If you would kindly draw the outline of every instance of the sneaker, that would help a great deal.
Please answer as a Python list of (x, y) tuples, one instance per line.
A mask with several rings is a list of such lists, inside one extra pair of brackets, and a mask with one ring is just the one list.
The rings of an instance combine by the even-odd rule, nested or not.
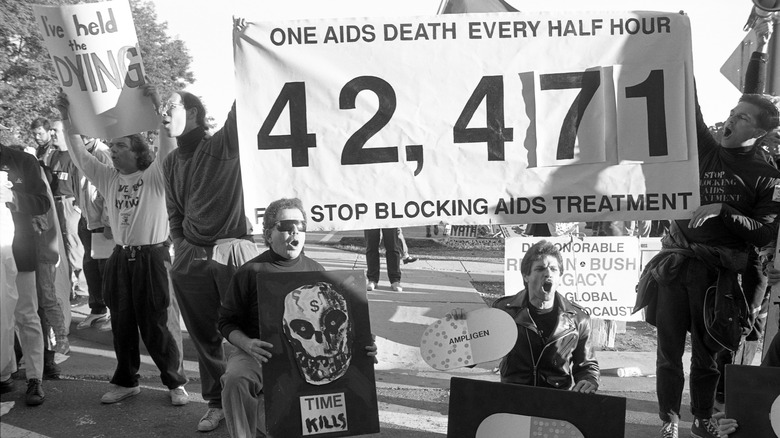
[(209, 408), (202, 418), (200, 420), (198, 426), (198, 430), (202, 432), (207, 432), (211, 431), (215, 429), (219, 426), (220, 421), (224, 419), (224, 414), (223, 409), (217, 408)]
[(12, 377), (9, 377), (8, 379), (4, 381), (0, 381), (0, 394), (3, 394), (11, 392), (14, 390), (14, 381)]
[(367, 287), (367, 291), (373, 291), (376, 287), (376, 283), (374, 282), (368, 282)]
[(111, 320), (111, 316), (109, 315), (103, 320), (95, 324), (95, 328), (100, 332), (107, 332), (112, 330)]
[(694, 417), (694, 420), (691, 429), (691, 436), (697, 438), (718, 438), (719, 436), (717, 422), (709, 418)]
[(137, 386), (133, 387), (124, 387), (117, 385), (113, 385), (113, 389), (105, 394), (101, 397), (101, 402), (105, 404), (110, 404), (118, 402), (122, 400), (139, 394), (141, 389)]
[(42, 388), (42, 383), (40, 379), (29, 379), (28, 384), (25, 403), (29, 406), (36, 406), (40, 405), (44, 402), (45, 396), (44, 392)]
[(59, 353), (65, 355), (67, 355), (70, 351), (69, 341), (66, 335), (57, 335), (56, 338), (55, 353)]
[(679, 418), (677, 415), (672, 414), (669, 422), (664, 422), (661, 431), (661, 438), (679, 438), (678, 426)]
[(400, 282), (393, 282), (391, 285), (391, 289), (394, 291), (398, 292), (402, 292), (403, 290), (403, 289), (400, 284)]
[(172, 405), (177, 406), (183, 406), (187, 404), (189, 400), (189, 395), (182, 385), (176, 388), (169, 390)]
[(416, 257), (412, 256), (408, 256), (404, 258), (403, 259), (403, 263), (406, 264), (415, 262), (419, 259)]
[(87, 316), (84, 320), (77, 325), (77, 329), (80, 330), (88, 328), (105, 320), (109, 318), (109, 313), (103, 314), (91, 314)]
[(71, 307), (78, 307), (83, 305), (87, 305), (89, 300), (88, 296), (72, 293), (70, 299), (70, 303)]

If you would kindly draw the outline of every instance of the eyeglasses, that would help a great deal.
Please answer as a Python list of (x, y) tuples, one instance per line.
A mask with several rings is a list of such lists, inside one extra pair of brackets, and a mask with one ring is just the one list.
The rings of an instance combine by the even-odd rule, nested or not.
[(170, 102), (166, 102), (161, 105), (160, 110), (164, 113), (175, 107), (182, 107), (185, 105), (182, 103)]
[(301, 220), (283, 220), (275, 222), (274, 226), (278, 232), (285, 232), (292, 233), (293, 231), (302, 232), (306, 232), (306, 222)]

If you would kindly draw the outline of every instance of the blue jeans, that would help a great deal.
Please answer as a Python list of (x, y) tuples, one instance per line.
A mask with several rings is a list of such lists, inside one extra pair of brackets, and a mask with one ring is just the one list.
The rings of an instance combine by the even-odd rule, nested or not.
[(705, 291), (717, 281), (717, 271), (709, 269), (700, 261), (690, 257), (681, 268), (678, 277), (665, 285), (659, 283), (657, 310), (657, 394), (659, 405), (659, 416), (664, 421), (670, 421), (670, 412), (679, 415), (684, 384), (684, 376), (682, 358), (685, 348), (686, 332), (691, 332), (692, 356), (690, 370), (691, 411), (694, 416), (707, 418), (711, 416), (719, 374), (715, 358), (720, 349), (715, 347), (713, 341), (706, 332), (703, 316), (703, 307)]

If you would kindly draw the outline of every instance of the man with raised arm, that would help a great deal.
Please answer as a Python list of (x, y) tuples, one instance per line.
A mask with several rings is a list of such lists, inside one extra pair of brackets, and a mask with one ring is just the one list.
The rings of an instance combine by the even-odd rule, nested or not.
[[(718, 140), (711, 134), (704, 122), (697, 101), (696, 110), (701, 206), (694, 211), (690, 219), (673, 221), (669, 232), (664, 238), (662, 251), (647, 264), (640, 280), (635, 311), (647, 307), (646, 320), (658, 328), (657, 373), (657, 393), (660, 417), (663, 423), (660, 435), (665, 438), (677, 438), (681, 402), (685, 379), (682, 360), (687, 332), (691, 333), (692, 357), (690, 368), (691, 411), (694, 417), (690, 435), (697, 438), (718, 437), (717, 424), (711, 419), (719, 375), (715, 357), (726, 346), (713, 325), (706, 322), (704, 314), (712, 310), (712, 305), (705, 305), (705, 296), (709, 293), (732, 298), (737, 303), (750, 303), (757, 291), (763, 292), (762, 287), (746, 287), (746, 283), (756, 282), (756, 275), (747, 259), (751, 252), (774, 242), (777, 235), (777, 217), (780, 212), (780, 199), (773, 194), (780, 183), (780, 172), (761, 158), (755, 145), (756, 140), (778, 127), (780, 116), (776, 107), (768, 96), (757, 94), (744, 94), (725, 121), (722, 138)], [(743, 277), (742, 287), (737, 280), (740, 273)], [(732, 324), (740, 324), (739, 318), (733, 318)]]
[(173, 93), (163, 105), (163, 130), (160, 135), (176, 140), (179, 147), (164, 160), (163, 171), (167, 184), (167, 203), (171, 235), (174, 242), (175, 257), (171, 271), (172, 282), (185, 324), (198, 354), (202, 396), (208, 402), (208, 408), (198, 424), (198, 430), (204, 432), (216, 429), (223, 418), (220, 377), (224, 374), (226, 365), (222, 343), (223, 339), (217, 327), (217, 313), (232, 276), (239, 267), (259, 253), (251, 236), (244, 210), (243, 191), (240, 166), (235, 102), (222, 128), (211, 136), (207, 131), (205, 108), (199, 98), (187, 92), (179, 91)]
[[(161, 161), (173, 147), (171, 140), (161, 138), (157, 159), (153, 159), (150, 147), (139, 133), (112, 139), (109, 143), (113, 167), (103, 163), (87, 151), (81, 136), (74, 132), (69, 120), (69, 105), (66, 94), (60, 93), (56, 102), (64, 121), (72, 159), (104, 197), (116, 246), (106, 265), (103, 287), (106, 302), (112, 314), (111, 323), (117, 366), (111, 381), (113, 388), (102, 396), (101, 403), (111, 404), (140, 393), (138, 371), (140, 364), (139, 335), (161, 373), (161, 380), (168, 389), (171, 403), (176, 406), (188, 404), (188, 395), (184, 387), (187, 381), (183, 369), (182, 353), (175, 339), (178, 321), (169, 317), (170, 296), (168, 271), (170, 257), (166, 243), (169, 234), (165, 206), (165, 182), (161, 169)], [(160, 104), (154, 87), (146, 86), (145, 91), (157, 108)]]

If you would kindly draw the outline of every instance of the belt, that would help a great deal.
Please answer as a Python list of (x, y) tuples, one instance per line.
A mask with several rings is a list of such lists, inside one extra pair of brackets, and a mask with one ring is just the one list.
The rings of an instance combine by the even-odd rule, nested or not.
[(134, 261), (137, 253), (157, 248), (164, 247), (166, 243), (155, 243), (157, 244), (143, 245), (115, 245), (115, 251), (124, 252), (128, 257), (128, 261)]
[(73, 196), (63, 195), (61, 196), (54, 196), (54, 199), (57, 200), (74, 199), (76, 198)]

